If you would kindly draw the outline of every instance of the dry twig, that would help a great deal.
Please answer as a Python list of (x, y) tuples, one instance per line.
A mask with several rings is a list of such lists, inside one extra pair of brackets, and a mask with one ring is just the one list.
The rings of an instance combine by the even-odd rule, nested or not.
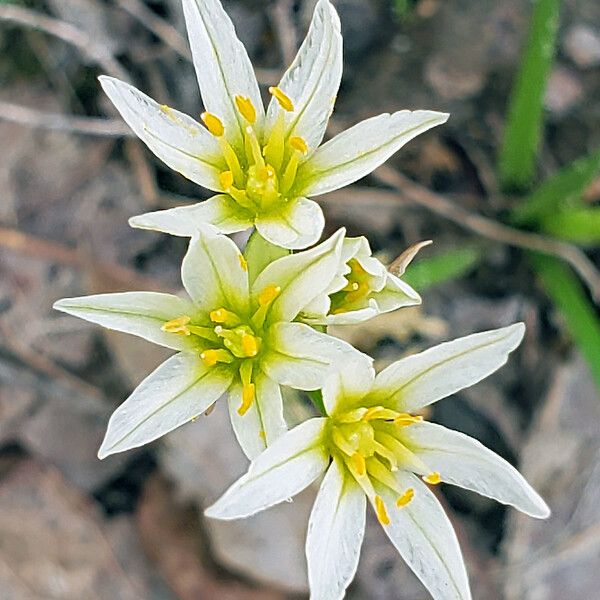
[(67, 22), (53, 18), (30, 9), (13, 5), (0, 6), (0, 20), (13, 22), (19, 25), (39, 30), (56, 37), (78, 48), (83, 54), (103, 68), (107, 73), (124, 80), (129, 81), (128, 74), (109, 51), (108, 46), (97, 42), (85, 32)]
[(20, 105), (0, 100), (0, 119), (32, 127), (69, 132), (79, 134), (107, 137), (120, 137), (133, 135), (129, 127), (120, 119), (83, 117), (44, 112)]
[(457, 205), (448, 199), (408, 179), (389, 166), (382, 166), (373, 175), (380, 183), (390, 186), (404, 198), (433, 212), (480, 236), (515, 247), (542, 253), (560, 258), (570, 265), (587, 285), (594, 299), (598, 302), (600, 298), (600, 274), (593, 263), (581, 250), (570, 244), (534, 233), (518, 230), (478, 214), (473, 213)]

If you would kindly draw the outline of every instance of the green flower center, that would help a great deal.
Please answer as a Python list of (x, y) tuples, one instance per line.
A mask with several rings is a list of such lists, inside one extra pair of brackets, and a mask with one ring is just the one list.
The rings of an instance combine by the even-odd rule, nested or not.
[(250, 99), (242, 96), (234, 97), (239, 114), (247, 124), (244, 131), (244, 150), (235, 150), (224, 137), (225, 127), (219, 118), (211, 113), (203, 113), (201, 117), (210, 133), (218, 140), (227, 169), (221, 172), (219, 179), (223, 189), (239, 205), (254, 214), (267, 213), (287, 202), (294, 195), (290, 193), (294, 185), (298, 168), (302, 159), (308, 153), (308, 148), (304, 140), (298, 136), (287, 137), (285, 130), (285, 112), (294, 112), (294, 105), (281, 89), (272, 86), (269, 90), (279, 103), (280, 109), (276, 120), (271, 130), (264, 140), (260, 140), (255, 129), (256, 111)]
[(209, 312), (209, 322), (195, 323), (189, 315), (183, 315), (166, 322), (161, 327), (162, 331), (178, 335), (197, 337), (200, 350), (200, 358), (207, 367), (214, 367), (220, 364), (230, 365), (238, 371), (242, 385), (242, 403), (238, 409), (240, 415), (245, 414), (255, 400), (255, 385), (253, 381), (253, 372), (255, 361), (260, 354), (263, 344), (264, 324), (268, 308), (280, 292), (280, 288), (275, 285), (269, 285), (258, 296), (258, 308), (249, 319), (225, 307), (220, 307)]
[(362, 267), (357, 259), (350, 259), (347, 264), (351, 271), (345, 276), (348, 283), (342, 290), (330, 295), (331, 305), (330, 314), (338, 314), (361, 308), (367, 298), (372, 291), (371, 282), (373, 277)]
[[(332, 417), (328, 433), (328, 442), (330, 453), (340, 459), (374, 503), (379, 521), (384, 525), (390, 524), (389, 514), (382, 498), (375, 492), (373, 481), (381, 483), (398, 493), (396, 507), (401, 508), (409, 504), (414, 495), (414, 488), (400, 489), (393, 473), (400, 468), (423, 471), (424, 466), (414, 454), (402, 441), (401, 430), (421, 421), (422, 417), (399, 412), (378, 405), (368, 408), (360, 407)], [(439, 473), (430, 473), (423, 479), (428, 483), (434, 484), (440, 481)]]

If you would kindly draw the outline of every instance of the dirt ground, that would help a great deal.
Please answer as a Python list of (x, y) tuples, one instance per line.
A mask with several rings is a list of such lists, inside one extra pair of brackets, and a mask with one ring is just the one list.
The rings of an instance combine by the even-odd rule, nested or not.
[[(50, 305), (58, 298), (89, 293), (143, 289), (177, 290), (185, 240), (128, 228), (127, 219), (136, 214), (208, 197), (208, 192), (168, 169), (132, 136), (100, 89), (96, 77), (102, 73), (121, 74), (154, 98), (194, 116), (202, 111), (178, 0), (32, 0), (15, 4), (31, 11), (38, 21), (9, 20), (0, 1), (0, 376), (0, 599), (5, 600), (198, 600), (278, 600), (307, 597), (303, 544), (314, 491), (245, 522), (205, 522), (201, 513), (245, 468), (246, 462), (234, 442), (224, 407), (147, 447), (99, 461), (95, 456), (110, 414), (140, 380), (165, 358), (165, 349), (53, 312)], [(523, 0), (417, 0), (401, 19), (388, 0), (336, 0), (345, 36), (345, 72), (331, 131), (379, 113), (410, 107), (450, 111), (449, 123), (412, 141), (379, 171), (346, 190), (323, 197), (329, 233), (344, 224), (352, 235), (368, 235), (374, 249), (390, 261), (409, 245), (425, 238), (435, 242), (420, 255), (424, 258), (462, 247), (476, 247), (483, 257), (466, 275), (426, 289), (422, 307), (401, 310), (365, 325), (335, 331), (375, 357), (379, 365), (447, 339), (524, 320), (527, 338), (505, 367), (484, 382), (436, 405), (431, 419), (470, 434), (517, 466), (551, 506), (554, 515), (546, 522), (535, 521), (477, 495), (443, 485), (438, 491), (456, 528), (468, 566), (474, 598), (490, 600), (590, 600), (600, 596), (600, 398), (586, 366), (528, 264), (526, 252), (518, 239), (500, 239), (497, 228), (520, 197), (501, 194), (494, 174), (507, 103), (529, 18), (530, 3)], [(546, 95), (547, 121), (539, 177), (600, 146), (600, 4), (596, 0), (563, 1), (558, 54)], [(231, 0), (224, 2), (254, 62), (263, 89), (276, 82), (303, 37), (312, 9), (311, 0)], [(359, 571), (347, 597), (368, 600), (415, 600), (429, 597), (372, 520), (368, 525)], [(61, 22), (55, 35), (44, 34), (43, 14)], [(590, 203), (600, 201), (600, 178), (585, 193)], [(600, 268), (600, 250), (587, 247), (587, 254)]]

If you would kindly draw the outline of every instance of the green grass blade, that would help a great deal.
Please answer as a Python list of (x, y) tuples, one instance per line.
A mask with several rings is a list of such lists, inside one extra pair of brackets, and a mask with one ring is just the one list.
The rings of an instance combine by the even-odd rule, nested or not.
[(559, 0), (535, 0), (529, 32), (518, 74), (511, 96), (504, 139), (499, 158), (499, 173), (503, 189), (525, 190), (531, 185), (535, 172), (536, 162), (543, 123), (543, 104), (547, 81), (554, 58), (559, 18)]
[(569, 332), (588, 364), (597, 387), (600, 392), (600, 318), (579, 280), (569, 267), (555, 258), (531, 253), (530, 257), (547, 293), (562, 314)]
[(562, 212), (558, 213), (543, 220), (540, 225), (540, 229), (546, 233), (558, 238), (580, 244), (589, 245), (597, 245), (600, 241), (600, 208), (589, 208)]
[(559, 171), (548, 179), (513, 211), (511, 218), (512, 222), (519, 225), (531, 225), (547, 217), (551, 217), (560, 211), (564, 211), (571, 206), (576, 206), (585, 190), (600, 171), (600, 148), (590, 155), (577, 159)]
[(401, 278), (418, 291), (422, 291), (428, 288), (452, 279), (456, 279), (465, 275), (472, 270), (475, 265), (481, 261), (483, 255), (480, 249), (473, 247), (465, 247), (428, 258), (418, 259), (411, 263)]

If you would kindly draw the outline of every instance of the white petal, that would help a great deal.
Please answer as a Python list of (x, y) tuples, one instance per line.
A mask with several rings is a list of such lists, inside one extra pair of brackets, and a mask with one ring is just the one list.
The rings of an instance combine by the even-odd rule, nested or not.
[(316, 202), (301, 197), (290, 201), (289, 205), (269, 214), (258, 216), (256, 220), (256, 228), (264, 238), (276, 245), (291, 249), (301, 249), (312, 245), (318, 241), (323, 231), (324, 225), (324, 216), (321, 208)]
[(421, 297), (412, 287), (391, 273), (387, 273), (384, 288), (380, 291), (373, 294), (373, 298), (377, 304), (379, 313), (383, 313), (392, 311), (402, 307), (418, 305), (421, 304)]
[[(315, 150), (322, 141), (329, 118), (332, 112), (342, 75), (342, 40), (338, 15), (329, 0), (320, 0), (316, 5), (309, 31), (297, 55), (278, 86), (290, 97), (294, 104), (295, 111), (286, 115), (286, 135), (303, 137), (310, 149)], [(280, 110), (278, 102), (273, 98), (268, 108), (266, 132), (272, 127)]]
[(250, 60), (244, 47), (237, 37), (233, 24), (218, 0), (183, 0), (183, 6), (194, 64), (205, 109), (218, 116), (225, 123), (225, 135), (230, 142), (242, 148), (243, 130), (247, 124), (236, 109), (235, 96), (240, 95), (249, 98), (254, 105), (257, 115), (257, 127), (260, 132), (264, 118), (264, 109), (257, 81)]
[(54, 304), (55, 309), (100, 325), (106, 328), (139, 336), (157, 344), (177, 350), (192, 350), (196, 344), (192, 338), (164, 332), (160, 329), (165, 322), (184, 315), (193, 316), (197, 310), (191, 302), (170, 294), (150, 292), (127, 292), (94, 295), (61, 299)]
[(523, 338), (525, 327), (521, 322), (504, 328), (478, 333), (436, 346), (418, 354), (410, 356), (394, 363), (380, 373), (376, 378), (370, 400), (376, 404), (390, 404), (401, 411), (412, 412), (480, 381), (498, 369), (506, 363), (509, 353), (517, 347)]
[(289, 250), (276, 245), (268, 241), (255, 230), (250, 237), (244, 251), (244, 255), (248, 264), (248, 272), (251, 286), (259, 274), (271, 263), (281, 258), (290, 254)]
[(435, 424), (424, 422), (402, 429), (403, 442), (432, 470), (440, 473), (442, 481), (460, 486), (514, 507), (531, 516), (538, 518), (547, 518), (551, 512), (543, 500), (512, 465), (471, 437)]
[(346, 362), (360, 359), (371, 360), (347, 343), (335, 337), (316, 331), (309, 326), (302, 323), (277, 323), (268, 330), (265, 342), (266, 348), (261, 356), (261, 369), (280, 384), (303, 390), (313, 390), (321, 388), (328, 376)]
[(173, 235), (185, 237), (190, 237), (197, 233), (197, 224), (209, 224), (215, 227), (219, 232), (228, 234), (245, 230), (253, 226), (254, 218), (249, 212), (235, 202), (229, 195), (221, 194), (202, 202), (187, 206), (182, 206), (169, 209), (151, 212), (129, 218), (129, 223), (132, 227), (163, 232)]
[(182, 268), (182, 277), (183, 283), (190, 296), (199, 307), (207, 311), (211, 311), (223, 307), (234, 312), (245, 314), (248, 310), (249, 292), (248, 276), (241, 253), (233, 241), (226, 237), (217, 233), (214, 229), (204, 226), (199, 229), (197, 234), (191, 239), (188, 251), (183, 259)]
[(366, 497), (363, 491), (346, 469), (335, 459), (328, 470), (322, 483), (310, 516), (306, 546), (306, 551), (311, 600), (340, 600), (356, 573), (365, 529)]
[(258, 373), (254, 378), (255, 390), (255, 400), (248, 411), (240, 417), (238, 410), (242, 403), (242, 392), (241, 385), (237, 384), (229, 391), (229, 410), (232, 424), (239, 443), (247, 457), (251, 460), (255, 458), (277, 439), (286, 432), (287, 428), (283, 415), (283, 403), (279, 385), (262, 373)]
[(327, 289), (333, 279), (337, 274), (344, 232), (343, 228), (326, 240), (312, 249), (280, 258), (266, 267), (257, 278), (252, 287), (252, 295), (256, 298), (268, 285), (278, 285), (282, 290), (271, 305), (267, 318), (268, 322), (287, 321), (294, 319), (303, 308)]
[(323, 401), (328, 415), (332, 416), (341, 411), (347, 406), (357, 402), (370, 392), (375, 378), (375, 374), (371, 358), (363, 354), (358, 354), (353, 360), (349, 361), (328, 377), (322, 388)]
[(402, 489), (414, 488), (415, 492), (413, 500), (403, 508), (396, 508), (397, 493), (376, 482), (375, 489), (385, 502), (391, 523), (382, 528), (403, 558), (427, 589), (435, 600), (471, 600), (467, 575), (457, 538), (450, 522), (435, 495), (416, 477), (409, 473), (398, 471), (395, 476)]
[(196, 354), (188, 353), (179, 353), (166, 361), (145, 379), (113, 414), (109, 422), (107, 432), (98, 454), (99, 458), (144, 445), (171, 431), (203, 413), (226, 391), (231, 382), (233, 376), (230, 370), (224, 367), (205, 367)]
[(448, 114), (427, 111), (400, 111), (393, 114), (383, 114), (366, 120), (336, 136), (318, 149), (313, 156), (299, 168), (297, 178), (298, 184), (297, 193), (307, 196), (314, 196), (338, 189), (358, 180), (373, 171), (409, 141), (418, 135), (447, 120)]
[(308, 420), (291, 430), (270, 446), (252, 462), (247, 473), (231, 486), (219, 500), (204, 512), (209, 517), (227, 520), (247, 517), (292, 497), (307, 487), (328, 467), (329, 455), (322, 443), (323, 432), (327, 419), (317, 418)]
[(128, 84), (111, 77), (101, 76), (99, 79), (104, 90), (129, 126), (157, 157), (170, 167), (195, 183), (212, 190), (220, 190), (219, 174), (225, 167), (218, 144), (205, 128), (190, 117), (174, 109), (160, 105), (145, 94)]
[(329, 325), (350, 325), (364, 322), (371, 319), (380, 314), (378, 307), (375, 301), (372, 298), (368, 303), (369, 305), (365, 308), (328, 315), (324, 318), (315, 322)]

